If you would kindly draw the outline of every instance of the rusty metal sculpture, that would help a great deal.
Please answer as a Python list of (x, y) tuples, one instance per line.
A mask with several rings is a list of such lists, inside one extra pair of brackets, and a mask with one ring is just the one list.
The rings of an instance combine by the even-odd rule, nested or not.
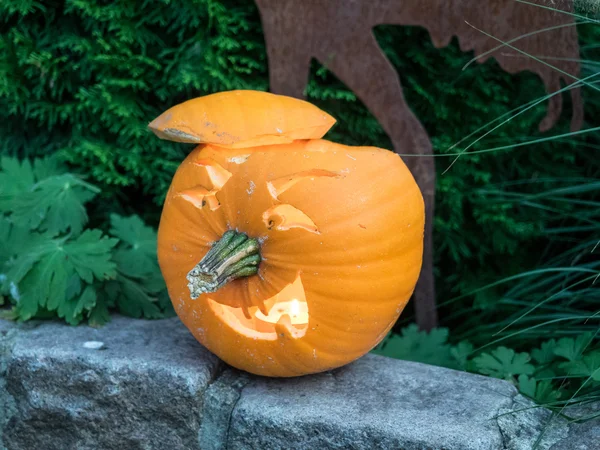
[[(493, 56), (505, 71), (512, 73), (528, 70), (539, 75), (549, 93), (559, 91), (561, 78), (569, 85), (579, 73), (577, 34), (572, 16), (551, 9), (572, 10), (572, 0), (532, 0), (537, 4), (508, 0), (255, 0), (260, 11), (268, 51), (271, 92), (302, 97), (308, 78), (311, 59), (316, 58), (353, 91), (378, 120), (391, 139), (396, 152), (405, 154), (432, 155), (432, 149), (428, 135), (405, 101), (398, 74), (382, 52), (372, 32), (374, 26), (384, 24), (423, 26), (427, 29), (435, 46), (439, 48), (448, 45), (453, 36), (458, 36), (461, 49), (481, 56), (479, 63)], [(415, 291), (416, 322), (425, 330), (437, 325), (433, 271), (432, 238), (432, 221), (434, 206), (435, 170), (433, 157), (405, 158), (423, 193), (426, 205), (425, 249), (421, 277)], [(507, 55), (506, 48), (497, 50), (500, 41), (506, 42), (527, 34), (512, 44), (527, 54), (550, 59), (551, 63), (561, 69), (563, 74), (532, 58)], [(550, 97), (547, 114), (540, 124), (540, 130), (548, 130), (555, 124), (562, 110), (562, 96), (557, 95)], [(583, 110), (579, 89), (574, 87), (571, 92), (573, 106), (572, 129), (579, 129), (583, 119)]]

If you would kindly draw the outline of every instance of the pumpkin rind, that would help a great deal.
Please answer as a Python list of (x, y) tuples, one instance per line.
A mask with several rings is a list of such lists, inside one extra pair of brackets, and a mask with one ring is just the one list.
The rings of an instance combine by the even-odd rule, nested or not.
[[(411, 295), (420, 272), (423, 247), (424, 207), (422, 196), (411, 174), (400, 158), (392, 152), (371, 147), (349, 147), (318, 139), (239, 149), (212, 145), (199, 145), (183, 162), (175, 175), (165, 201), (158, 234), (159, 263), (177, 314), (200, 342), (230, 365), (260, 375), (288, 377), (318, 372), (341, 366), (363, 355), (379, 343), (395, 322)], [(257, 275), (233, 281), (217, 291), (191, 300), (186, 276), (227, 230), (235, 230), (258, 240), (262, 258)], [(308, 327), (302, 337), (296, 337), (283, 325), (276, 325), (276, 338), (263, 339), (249, 336), (229, 325), (211, 305), (256, 306), (296, 281), (300, 277), (309, 311)], [(289, 205), (309, 218), (316, 228), (270, 226), (263, 213), (279, 205)], [(187, 199), (181, 192), (204, 192), (213, 192), (219, 204), (215, 209)], [(220, 184), (199, 161), (210, 161), (216, 172), (230, 175)]]
[(310, 103), (297, 99), (265, 92), (248, 90), (222, 92), (193, 99), (172, 107), (150, 123), (149, 127), (159, 138), (180, 142), (212, 144), (232, 148), (244, 148), (274, 144), (289, 143), (299, 139), (320, 139), (334, 125), (335, 119)]

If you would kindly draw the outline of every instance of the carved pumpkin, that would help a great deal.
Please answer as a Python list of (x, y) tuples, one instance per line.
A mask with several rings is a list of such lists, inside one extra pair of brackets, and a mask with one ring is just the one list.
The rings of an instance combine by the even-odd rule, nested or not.
[(159, 263), (177, 314), (199, 341), (228, 364), (255, 374), (286, 377), (318, 372), (338, 367), (359, 358), (381, 341), (396, 320), (412, 293), (420, 271), (423, 250), (424, 208), (422, 196), (410, 172), (396, 153), (372, 147), (350, 147), (320, 139), (335, 122), (331, 117), (306, 101), (255, 91), (232, 91), (198, 98), (173, 107), (153, 121), (149, 127), (161, 138), (201, 144), (182, 162), (175, 175), (165, 201), (158, 234)]

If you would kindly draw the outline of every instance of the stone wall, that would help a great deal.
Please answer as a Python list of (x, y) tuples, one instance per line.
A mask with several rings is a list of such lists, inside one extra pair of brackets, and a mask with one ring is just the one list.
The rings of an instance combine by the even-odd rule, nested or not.
[(177, 319), (145, 321), (116, 317), (101, 330), (84, 326), (71, 327), (56, 323), (41, 323), (21, 325), (0, 321), (0, 449), (18, 450), (117, 449), (261, 449), (530, 449), (541, 434), (539, 449), (600, 449), (600, 428), (591, 424), (573, 425), (526, 401), (508, 382), (431, 366), (369, 355), (350, 365), (327, 373), (291, 379), (269, 379), (249, 375), (230, 368), (200, 346)]

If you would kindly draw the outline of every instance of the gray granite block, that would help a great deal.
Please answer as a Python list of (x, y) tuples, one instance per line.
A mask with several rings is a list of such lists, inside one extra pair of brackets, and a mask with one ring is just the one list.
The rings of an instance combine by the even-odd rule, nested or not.
[(238, 449), (403, 449), (528, 450), (539, 440), (537, 449), (600, 450), (598, 421), (575, 425), (520, 396), (514, 387), (505, 381), (422, 364), (369, 355), (345, 367), (326, 373), (290, 379), (269, 379), (243, 373), (228, 367), (203, 348), (176, 318), (157, 321), (145, 321), (116, 317), (100, 330), (84, 326), (72, 327), (49, 321), (18, 325), (0, 320), (0, 449), (16, 450), (167, 449), (233, 450)]

